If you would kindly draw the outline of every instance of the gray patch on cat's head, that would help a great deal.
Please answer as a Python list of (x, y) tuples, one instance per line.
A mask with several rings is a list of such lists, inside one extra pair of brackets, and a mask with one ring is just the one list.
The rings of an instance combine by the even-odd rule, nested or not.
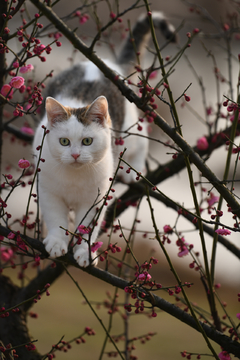
[(90, 106), (85, 106), (87, 107), (77, 108), (70, 108), (69, 110), (72, 115), (74, 115), (79, 122), (83, 122), (82, 123), (87, 125), (88, 123), (86, 116), (87, 111), (89, 107)]
[(121, 130), (123, 124), (125, 113), (124, 98), (120, 92), (114, 84), (109, 80), (102, 75), (101, 80), (95, 81), (83, 81), (84, 75), (84, 67), (80, 65), (76, 65), (62, 72), (54, 78), (53, 78), (46, 91), (46, 96), (57, 97), (59, 94), (63, 97), (77, 99), (86, 104), (90, 104), (98, 97), (102, 95), (106, 97), (108, 101), (109, 109), (109, 113), (113, 124), (113, 128), (117, 130)]

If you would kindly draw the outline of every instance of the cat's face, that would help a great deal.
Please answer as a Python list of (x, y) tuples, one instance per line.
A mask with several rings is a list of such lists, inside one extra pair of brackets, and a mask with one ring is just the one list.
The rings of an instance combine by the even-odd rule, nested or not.
[(60, 164), (78, 168), (87, 164), (95, 164), (102, 160), (111, 145), (111, 140), (110, 129), (111, 121), (108, 114), (107, 107), (107, 102), (105, 98), (100, 97), (88, 107), (80, 109), (72, 109), (68, 107), (64, 107), (54, 99), (48, 98), (46, 103), (46, 107), (50, 132), (47, 136), (47, 139), (50, 152), (53, 158)]

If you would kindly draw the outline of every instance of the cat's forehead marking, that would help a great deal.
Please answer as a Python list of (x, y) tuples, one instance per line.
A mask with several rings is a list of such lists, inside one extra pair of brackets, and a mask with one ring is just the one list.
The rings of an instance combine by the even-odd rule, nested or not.
[(87, 107), (77, 108), (70, 108), (68, 109), (70, 113), (70, 115), (74, 115), (77, 119), (78, 121), (83, 123), (84, 124), (88, 124), (88, 120), (86, 116), (86, 113), (89, 107), (90, 106), (85, 106)]

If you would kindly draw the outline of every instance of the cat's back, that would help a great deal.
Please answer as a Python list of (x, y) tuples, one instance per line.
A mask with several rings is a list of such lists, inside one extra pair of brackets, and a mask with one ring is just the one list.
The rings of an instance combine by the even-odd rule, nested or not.
[[(100, 96), (104, 96), (108, 99), (109, 112), (113, 125), (116, 130), (120, 130), (122, 127), (123, 121), (125, 114), (125, 100), (116, 86), (108, 79), (103, 75), (96, 65), (89, 61), (85, 61), (75, 65), (61, 72), (52, 79), (46, 90), (46, 95), (61, 100), (64, 105), (68, 105), (68, 102), (74, 102), (76, 105), (79, 101), (80, 106), (85, 106), (91, 103), (95, 99)], [(106, 61), (107, 65), (112, 68), (118, 73), (121, 73), (121, 68), (115, 64), (109, 61)]]

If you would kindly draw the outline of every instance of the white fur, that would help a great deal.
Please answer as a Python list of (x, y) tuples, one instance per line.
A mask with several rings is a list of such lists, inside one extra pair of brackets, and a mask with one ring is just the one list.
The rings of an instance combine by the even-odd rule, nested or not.
[[(64, 231), (59, 227), (68, 228), (68, 217), (69, 209), (74, 209), (76, 216), (76, 227), (80, 223), (95, 201), (99, 190), (101, 199), (105, 195), (110, 184), (109, 179), (113, 175), (114, 167), (113, 150), (111, 144), (111, 131), (109, 127), (104, 127), (95, 121), (90, 126), (85, 126), (72, 115), (67, 121), (58, 122), (52, 127), (50, 122), (45, 115), (38, 127), (35, 136), (33, 147), (36, 164), (40, 152), (35, 150), (41, 143), (43, 136), (42, 124), (51, 131), (46, 136), (41, 157), (46, 161), (40, 163), (39, 182), (39, 197), (42, 214), (48, 230), (48, 234), (44, 241), (45, 247), (51, 257), (58, 257), (67, 253), (69, 240)], [(148, 149), (148, 139), (133, 135), (125, 139), (123, 146), (116, 146), (114, 153), (118, 154), (126, 148), (124, 159), (139, 172), (145, 175), (145, 165)], [(80, 266), (89, 266), (89, 247), (87, 242), (83, 241), (81, 245), (74, 245), (74, 257)], [(122, 130), (124, 131), (138, 121), (138, 112), (135, 105), (125, 100), (125, 116)], [(91, 81), (101, 77), (100, 71), (90, 62), (86, 62), (85, 67), (85, 80)], [(73, 108), (78, 108), (88, 105), (74, 99), (64, 98), (59, 96), (55, 99), (65, 106), (69, 106)], [(125, 168), (118, 173), (125, 183), (134, 182), (137, 174), (133, 171), (127, 173), (127, 165), (122, 164)], [(96, 241), (100, 225), (103, 219), (106, 208), (105, 206), (91, 236), (91, 243)], [(97, 211), (95, 206), (81, 224), (88, 227)], [(137, 133), (147, 137), (147, 123), (141, 123), (144, 129), (140, 132), (135, 128), (130, 129), (131, 133)], [(69, 139), (71, 143), (70, 147), (60, 145), (59, 140), (62, 136)], [(82, 146), (82, 138), (93, 137), (93, 143), (89, 146)], [(108, 65), (120, 72), (120, 68), (108, 61)], [(73, 159), (72, 154), (79, 154), (77, 161)], [(119, 137), (119, 133), (113, 133), (114, 136)], [(88, 234), (84, 236), (88, 241)]]
[[(85, 61), (87, 62), (82, 63), (84, 67), (84, 74), (83, 81), (90, 82), (95, 81), (99, 81), (102, 77), (103, 76), (101, 72), (97, 66), (94, 63)], [(105, 64), (113, 70), (118, 74), (121, 74), (121, 68), (115, 63), (114, 63), (107, 59), (108, 60), (104, 60)]]
[[(60, 229), (61, 226), (66, 229), (68, 228), (68, 217), (69, 209), (74, 209), (76, 216), (76, 227), (92, 206), (98, 195), (98, 190), (100, 193), (99, 201), (106, 193), (110, 184), (109, 179), (112, 175), (113, 171), (113, 160), (111, 146), (111, 135), (109, 127), (104, 128), (96, 122), (86, 127), (72, 115), (67, 121), (59, 122), (53, 129), (45, 116), (37, 129), (33, 146), (36, 163), (40, 152), (36, 151), (37, 146), (41, 144), (43, 133), (42, 125), (45, 125), (51, 131), (46, 136), (41, 157), (46, 160), (40, 164), (41, 171), (39, 173), (39, 193), (40, 205), (45, 223), (48, 230), (48, 234), (44, 241), (45, 247), (51, 257), (56, 257), (61, 256), (67, 253), (69, 239), (64, 230)], [(89, 266), (89, 253), (88, 244), (83, 240), (81, 245), (74, 245), (74, 256), (80, 266)], [(94, 229), (91, 238), (91, 243), (95, 242), (105, 211), (104, 207), (97, 224)], [(88, 227), (96, 213), (96, 205), (88, 214), (81, 224)], [(62, 137), (67, 137), (72, 142), (70, 147), (60, 145), (59, 140)], [(85, 146), (81, 144), (82, 139), (89, 136), (93, 138), (93, 143), (89, 146)], [(70, 154), (80, 152), (79, 158), (75, 161)], [(88, 239), (88, 235), (83, 235), (84, 238)], [(97, 206), (100, 207), (102, 203)]]
[[(125, 160), (134, 168), (139, 172), (145, 175), (146, 171), (145, 164), (148, 152), (148, 140), (143, 136), (147, 137), (148, 135), (147, 129), (148, 125), (146, 121), (141, 123), (142, 131), (138, 131), (136, 126), (130, 129), (130, 132), (137, 134), (124, 138), (124, 146), (118, 146), (114, 149), (114, 153), (118, 155), (126, 148), (125, 154), (123, 158)], [(138, 110), (134, 104), (125, 99), (124, 101), (125, 107), (125, 116), (122, 128), (123, 133), (119, 135), (117, 132), (112, 134), (117, 137), (121, 136), (125, 137), (124, 131), (128, 130), (133, 124), (138, 122), (139, 115)], [(92, 81), (101, 79), (102, 75), (101, 71), (91, 62), (84, 62), (85, 72), (84, 81)], [(125, 173), (128, 168), (126, 164), (122, 163), (123, 169), (119, 171), (119, 175), (122, 180), (126, 183), (130, 183), (135, 181), (137, 175), (133, 170), (129, 173)], [(113, 70), (119, 75), (120, 75), (122, 71), (120, 67), (116, 64), (107, 59), (108, 60), (104, 60), (105, 64)], [(163, 14), (159, 12), (156, 17), (160, 17), (164, 18)], [(67, 105), (69, 103), (65, 99), (63, 105)], [(115, 159), (115, 164), (116, 164), (118, 159)], [(62, 99), (58, 101), (62, 102)]]

